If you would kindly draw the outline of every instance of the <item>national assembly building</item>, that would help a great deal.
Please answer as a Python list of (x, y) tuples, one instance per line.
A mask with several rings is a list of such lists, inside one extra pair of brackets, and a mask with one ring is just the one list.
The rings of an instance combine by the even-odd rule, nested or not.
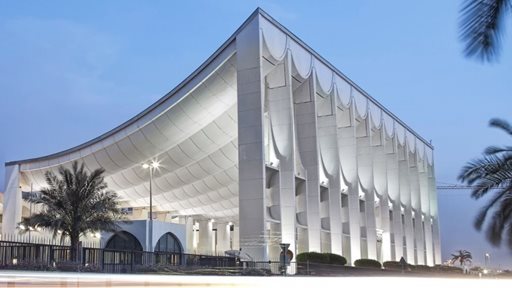
[(27, 191), (37, 191), (46, 186), (45, 171), (56, 171), (61, 166), (70, 167), (73, 162), (83, 163), (88, 171), (104, 167), (107, 186), (119, 195), (119, 203), (130, 221), (122, 224), (123, 230), (113, 233), (101, 233), (101, 246), (121, 249), (132, 240), (131, 248), (146, 251), (165, 249), (186, 253), (221, 255), (230, 251), (239, 251), (239, 255), (257, 262), (279, 259), (282, 243), (287, 243), (293, 255), (310, 251), (335, 253), (345, 256), (350, 264), (361, 257), (383, 261), (398, 261), (402, 256), (410, 264), (433, 265), (441, 263), (439, 220), (432, 145), (292, 33), (263, 11), (258, 8), (225, 43), (185, 80), (155, 103), (122, 125), (79, 146), (47, 156), (6, 163), (2, 234), (17, 234), (21, 220), (29, 215), (22, 194)]

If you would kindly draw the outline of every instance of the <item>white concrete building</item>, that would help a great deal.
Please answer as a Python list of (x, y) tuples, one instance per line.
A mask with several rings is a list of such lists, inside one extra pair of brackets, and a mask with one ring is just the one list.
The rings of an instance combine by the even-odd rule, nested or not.
[(211, 254), (239, 248), (256, 260), (279, 259), (279, 242), (289, 243), (294, 254), (306, 251), (330, 252), (344, 255), (351, 262), (360, 258), (370, 258), (382, 261), (399, 260), (403, 255), (409, 263), (434, 265), (441, 262), (438, 212), (432, 146), (362, 89), (266, 13), (258, 8), (227, 41), (193, 73), (174, 89), (154, 104), (122, 125), (84, 144), (49, 156), (6, 163), (6, 180), (3, 232), (14, 233), (22, 215), (21, 191), (27, 191), (32, 184), (35, 191), (45, 186), (44, 173), (50, 170), (55, 171), (59, 165), (70, 166), (72, 160), (83, 161), (88, 169), (105, 168), (108, 185), (120, 195), (123, 207), (132, 207), (135, 219), (145, 219), (149, 204), (149, 174), (140, 164), (158, 160), (160, 166), (153, 178), (153, 209), (161, 221), (181, 223), (185, 228), (185, 251)]

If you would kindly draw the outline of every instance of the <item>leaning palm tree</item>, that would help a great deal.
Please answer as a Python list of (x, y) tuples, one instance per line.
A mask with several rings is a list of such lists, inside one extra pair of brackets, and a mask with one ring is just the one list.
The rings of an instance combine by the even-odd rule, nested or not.
[(477, 57), (484, 61), (490, 61), (494, 60), (498, 57), (501, 47), (501, 37), (505, 23), (504, 19), (512, 7), (512, 0), (464, 0), (460, 14), (460, 36), (465, 45), (464, 51), (467, 57)]
[(118, 197), (116, 193), (108, 190), (103, 174), (105, 171), (102, 167), (89, 173), (85, 170), (83, 162), (80, 166), (75, 160), (70, 169), (59, 166), (57, 175), (49, 170), (45, 175), (47, 186), (41, 190), (40, 197), (28, 199), (35, 204), (42, 204), (42, 210), (21, 221), (26, 226), (36, 227), (49, 230), (54, 236), (69, 237), (71, 248), (71, 260), (76, 262), (80, 236), (90, 232), (105, 231), (115, 231), (118, 227), (115, 221), (122, 220), (122, 214), (117, 201)]
[[(493, 245), (499, 246), (504, 238), (507, 242), (509, 247), (512, 249), (512, 146), (506, 146), (502, 147), (494, 146), (486, 147), (483, 157), (469, 162), (462, 170), (458, 178), (472, 187), (472, 198), (479, 199), (490, 192), (493, 194), (487, 204), (478, 213), (474, 223), (476, 229), (481, 230), (487, 220), (486, 234), (488, 239)], [(512, 136), (512, 125), (506, 121), (501, 119), (492, 119), (489, 126), (499, 128)]]
[(456, 254), (451, 254), (452, 257), (450, 261), (453, 264), (457, 262), (459, 262), (460, 266), (462, 266), (467, 263), (471, 263), (472, 261), (472, 257), (471, 252), (470, 252), (466, 250), (458, 250), (457, 249)]

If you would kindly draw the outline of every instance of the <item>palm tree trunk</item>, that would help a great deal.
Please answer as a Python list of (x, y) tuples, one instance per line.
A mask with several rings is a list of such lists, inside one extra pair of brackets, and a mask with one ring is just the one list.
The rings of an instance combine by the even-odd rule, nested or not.
[(79, 256), (79, 235), (73, 235), (76, 233), (72, 233), (72, 235), (70, 235), (71, 253), (71, 261), (75, 262), (79, 262), (77, 261), (80, 260), (78, 256)]

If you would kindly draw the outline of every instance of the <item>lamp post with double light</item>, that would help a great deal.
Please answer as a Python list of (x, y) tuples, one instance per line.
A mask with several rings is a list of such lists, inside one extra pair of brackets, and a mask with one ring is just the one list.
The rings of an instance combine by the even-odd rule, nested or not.
[(149, 169), (150, 178), (149, 183), (149, 215), (149, 225), (148, 238), (147, 236), (148, 242), (147, 248), (151, 253), (153, 250), (153, 243), (152, 245), (153, 237), (153, 216), (152, 189), (152, 183), (154, 171), (156, 169), (159, 167), (159, 163), (156, 161), (152, 161), (149, 163), (143, 163), (142, 166), (143, 169)]

